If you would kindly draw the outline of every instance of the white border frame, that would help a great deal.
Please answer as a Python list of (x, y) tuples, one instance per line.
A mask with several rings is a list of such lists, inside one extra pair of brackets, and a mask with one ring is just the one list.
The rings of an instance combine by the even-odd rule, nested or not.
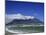
[[(5, 35), (5, 0), (0, 0), (0, 35)], [(45, 32), (43, 33), (38, 33), (26, 34), (18, 34), (21, 35), (45, 35), (46, 33), (46, 0), (25, 0), (27, 1), (39, 2), (44, 2), (45, 3), (44, 8), (44, 12), (45, 10), (44, 15), (45, 16), (44, 19), (45, 25), (44, 23), (45, 28), (44, 26), (45, 30), (44, 28)], [(23, 1), (24, 1), (24, 0), (23, 0)]]
[(10, 1), (22, 1), (33, 2), (44, 2), (44, 0), (7, 0)]

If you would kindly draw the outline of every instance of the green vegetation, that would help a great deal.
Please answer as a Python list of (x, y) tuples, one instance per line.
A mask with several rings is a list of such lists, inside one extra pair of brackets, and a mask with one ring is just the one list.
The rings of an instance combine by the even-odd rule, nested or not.
[(39, 27), (41, 26), (37, 27), (27, 26), (29, 27), (12, 27), (8, 29), (16, 31), (15, 30), (26, 32), (33, 32), (31, 31), (38, 32), (43, 32), (44, 31), (44, 27), (43, 26)]

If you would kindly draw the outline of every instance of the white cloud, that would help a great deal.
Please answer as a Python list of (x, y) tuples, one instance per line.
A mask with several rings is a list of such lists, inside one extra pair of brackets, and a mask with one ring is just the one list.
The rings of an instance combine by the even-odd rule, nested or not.
[(19, 13), (17, 14), (6, 14), (5, 18), (6, 16), (6, 23), (10, 22), (14, 19), (24, 19), (22, 20), (29, 19), (33, 19), (35, 17), (31, 16), (25, 16)]

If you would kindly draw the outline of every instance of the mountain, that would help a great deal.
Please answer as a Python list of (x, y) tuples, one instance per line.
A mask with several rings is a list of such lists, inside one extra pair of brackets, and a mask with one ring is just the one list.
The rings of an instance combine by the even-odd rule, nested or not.
[(6, 24), (10, 22), (15, 19), (25, 19), (23, 20), (28, 19), (33, 19), (35, 17), (31, 16), (26, 16), (19, 13), (17, 14), (6, 14), (5, 17), (5, 22)]
[(25, 24), (32, 25), (32, 24), (36, 25), (34, 24), (40, 25), (38, 24), (43, 24), (43, 22), (35, 18), (33, 19), (24, 19), (26, 20), (22, 19), (15, 19), (9, 23), (5, 25), (13, 25), (20, 24), (18, 25)]
[[(6, 22), (7, 20), (6, 25), (13, 25), (20, 24), (18, 25), (25, 24), (32, 25), (32, 24), (36, 25), (43, 24), (43, 22), (36, 18), (32, 16), (25, 16), (21, 14), (16, 14), (12, 15), (6, 15), (6, 19), (7, 17)], [(11, 19), (13, 20), (10, 20)], [(7, 22), (8, 22), (8, 23), (7, 24)]]

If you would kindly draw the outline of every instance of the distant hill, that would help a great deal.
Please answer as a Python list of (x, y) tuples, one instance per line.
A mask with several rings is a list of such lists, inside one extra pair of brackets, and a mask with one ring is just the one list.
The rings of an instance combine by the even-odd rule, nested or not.
[(13, 14), (9, 15), (6, 15), (6, 25), (13, 25), (20, 24), (18, 25), (22, 24), (26, 24), (30, 25), (34, 24), (35, 25), (43, 24), (45, 23), (41, 21), (33, 16), (26, 16), (21, 14), (17, 14), (11, 15)]
[(42, 24), (44, 23), (36, 18), (32, 19), (24, 19), (26, 20), (22, 19), (15, 19), (9, 23), (5, 25), (13, 25), (20, 24), (18, 25), (22, 24), (26, 24), (30, 25), (35, 24), (33, 25), (38, 24), (36, 25), (41, 24)]

